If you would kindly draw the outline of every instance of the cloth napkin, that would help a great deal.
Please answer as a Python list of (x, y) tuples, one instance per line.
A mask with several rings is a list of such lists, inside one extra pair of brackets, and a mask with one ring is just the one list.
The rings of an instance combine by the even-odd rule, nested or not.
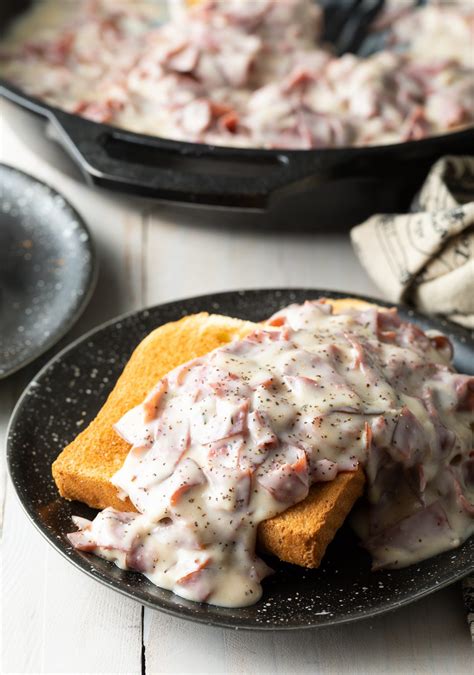
[(448, 318), (468, 328), (474, 329), (474, 156), (446, 156), (434, 164), (420, 191), (412, 203), (410, 212), (403, 214), (377, 214), (351, 230), (351, 239), (359, 259), (372, 279), (390, 301), (410, 304), (427, 313), (443, 314)]
[[(439, 160), (432, 168), (419, 192), (412, 203), (410, 212), (405, 214), (376, 215), (351, 230), (351, 237), (356, 253), (369, 275), (390, 301), (397, 302), (403, 301), (429, 313), (444, 314), (448, 318), (470, 329), (474, 329), (474, 156), (448, 156)], [(470, 575), (463, 581), (463, 592), (471, 635), (474, 642), (474, 575)]]

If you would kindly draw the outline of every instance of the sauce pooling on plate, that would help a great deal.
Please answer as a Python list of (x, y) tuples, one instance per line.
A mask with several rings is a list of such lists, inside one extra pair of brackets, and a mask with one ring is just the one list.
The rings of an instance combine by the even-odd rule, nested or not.
[(367, 505), (355, 520), (364, 544), (373, 557), (375, 567), (401, 567), (457, 546), (474, 532), (474, 461), (471, 426), (474, 420), (474, 377), (455, 373), (450, 364), (452, 354), (449, 341), (443, 335), (428, 336), (413, 324), (402, 322), (395, 310), (347, 309), (337, 314), (322, 300), (287, 307), (251, 334), (179, 367), (158, 382), (142, 404), (126, 413), (115, 429), (132, 447), (124, 464), (111, 480), (133, 503), (138, 513), (123, 513), (108, 507), (93, 520), (75, 519), (80, 530), (68, 536), (76, 548), (98, 554), (123, 568), (141, 572), (157, 585), (191, 600), (232, 607), (251, 605), (261, 597), (261, 580), (272, 571), (255, 552), (258, 524), (306, 498), (312, 483), (333, 480), (340, 471), (355, 471), (361, 463), (367, 475)]

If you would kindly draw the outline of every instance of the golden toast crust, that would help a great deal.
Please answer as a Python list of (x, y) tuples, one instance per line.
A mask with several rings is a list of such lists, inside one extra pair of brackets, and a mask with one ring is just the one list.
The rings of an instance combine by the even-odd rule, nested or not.
[[(52, 466), (53, 477), (62, 497), (83, 502), (94, 508), (101, 509), (111, 506), (119, 510), (135, 510), (128, 498), (124, 500), (119, 498), (117, 488), (110, 483), (110, 479), (123, 463), (131, 447), (114, 431), (113, 426), (128, 410), (142, 402), (148, 392), (166, 373), (185, 362), (198, 357), (237, 338), (243, 338), (257, 326), (253, 323), (202, 312), (159, 327), (149, 334), (136, 348), (105, 403), (94, 420), (61, 453)], [(356, 472), (339, 474), (334, 481), (313, 486), (305, 500), (259, 526), (259, 540), (264, 548), (283, 560), (307, 567), (318, 567), (328, 544), (363, 491), (364, 473), (361, 468)], [(365, 304), (352, 299), (332, 301), (334, 312), (350, 306)]]
[(261, 548), (285, 561), (309, 568), (315, 568), (319, 566), (328, 546), (341, 526), (357, 500), (363, 492), (366, 477), (360, 466), (357, 471), (340, 473), (332, 482), (313, 484), (307, 498), (274, 517), (259, 524), (258, 539)]
[(63, 450), (53, 464), (52, 473), (60, 494), (67, 499), (81, 501), (94, 508), (102, 509), (111, 506), (120, 510), (135, 510), (128, 498), (124, 501), (119, 498), (117, 488), (108, 481), (122, 465), (131, 447), (114, 431), (113, 426), (128, 410), (142, 402), (149, 391), (165, 374), (184, 362), (203, 355), (235, 338), (243, 337), (255, 328), (255, 324), (217, 315), (209, 315), (203, 312), (159, 327), (150, 333), (136, 348), (105, 403), (94, 420)]

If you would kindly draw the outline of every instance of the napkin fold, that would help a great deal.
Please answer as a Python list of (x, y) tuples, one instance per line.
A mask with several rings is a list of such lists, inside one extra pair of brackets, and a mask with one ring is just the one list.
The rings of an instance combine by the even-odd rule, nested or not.
[(421, 189), (412, 203), (410, 212), (405, 214), (378, 214), (352, 229), (351, 237), (354, 248), (362, 264), (372, 279), (390, 301), (410, 304), (427, 313), (442, 314), (448, 318), (468, 328), (474, 329), (474, 156), (446, 156), (434, 164)]

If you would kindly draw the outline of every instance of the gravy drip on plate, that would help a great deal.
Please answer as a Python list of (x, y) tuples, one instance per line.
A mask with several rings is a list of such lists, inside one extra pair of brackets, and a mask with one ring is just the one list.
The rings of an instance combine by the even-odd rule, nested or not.
[(108, 507), (91, 522), (77, 518), (78, 532), (68, 535), (76, 548), (91, 551), (125, 568), (141, 572), (155, 584), (188, 599), (232, 607), (251, 605), (261, 597), (261, 580), (271, 571), (255, 552), (257, 525), (307, 497), (311, 483), (333, 480), (340, 471), (355, 471), (361, 462), (368, 478), (367, 506), (357, 519), (364, 546), (371, 552), (375, 567), (401, 567), (457, 546), (474, 531), (474, 462), (471, 425), (474, 420), (474, 378), (452, 371), (450, 342), (442, 335), (429, 337), (413, 324), (402, 322), (395, 310), (349, 309), (334, 315), (330, 303), (316, 301), (287, 307), (246, 337), (181, 366), (159, 381), (143, 403), (128, 412), (116, 425), (117, 432), (133, 446), (123, 466), (111, 480), (130, 499), (139, 513), (122, 513)]

